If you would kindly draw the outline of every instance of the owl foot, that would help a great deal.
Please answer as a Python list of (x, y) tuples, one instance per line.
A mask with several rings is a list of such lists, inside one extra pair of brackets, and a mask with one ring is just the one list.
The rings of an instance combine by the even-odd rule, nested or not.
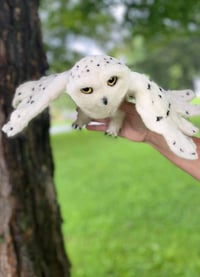
[(75, 122), (72, 124), (72, 128), (76, 130), (82, 130), (82, 129), (84, 125), (80, 125)]
[(108, 129), (109, 130), (105, 131), (105, 135), (115, 138), (119, 137), (118, 136), (117, 132), (114, 132)]

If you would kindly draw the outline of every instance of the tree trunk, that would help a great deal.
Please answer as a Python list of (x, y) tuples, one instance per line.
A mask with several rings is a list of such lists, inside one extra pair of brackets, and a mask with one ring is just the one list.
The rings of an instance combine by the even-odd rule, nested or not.
[[(62, 277), (70, 275), (70, 265), (67, 257), (65, 253), (61, 232), (61, 221), (59, 208), (56, 199), (56, 195), (53, 182), (53, 164), (49, 138), (49, 121), (48, 112), (46, 111), (29, 125), (23, 134), (17, 137), (9, 139), (0, 131), (0, 277), (36, 277)], [(0, 128), (7, 121), (11, 110), (11, 102), (16, 86), (26, 80), (35, 79), (44, 74), (47, 67), (46, 59), (42, 44), (38, 14), (38, 0), (0, 0)]]

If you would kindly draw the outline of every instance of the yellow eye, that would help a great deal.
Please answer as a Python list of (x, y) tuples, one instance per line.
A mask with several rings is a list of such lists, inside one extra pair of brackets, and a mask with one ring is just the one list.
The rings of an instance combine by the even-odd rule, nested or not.
[(113, 86), (117, 83), (118, 77), (116, 76), (112, 76), (107, 82), (108, 87), (109, 86)]
[(91, 94), (93, 92), (93, 88), (91, 87), (87, 87), (80, 89), (81, 92), (85, 94)]

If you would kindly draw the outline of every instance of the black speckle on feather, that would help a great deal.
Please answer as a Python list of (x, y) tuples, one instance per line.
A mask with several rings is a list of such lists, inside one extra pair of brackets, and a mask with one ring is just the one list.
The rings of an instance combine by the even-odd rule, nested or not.
[(163, 116), (157, 116), (156, 119), (157, 122), (163, 119)]

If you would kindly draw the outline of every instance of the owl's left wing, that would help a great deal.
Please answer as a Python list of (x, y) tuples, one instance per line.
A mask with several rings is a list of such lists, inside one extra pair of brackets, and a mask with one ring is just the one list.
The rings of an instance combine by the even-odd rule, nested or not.
[(168, 91), (161, 88), (156, 83), (151, 81), (144, 75), (132, 71), (131, 78), (129, 93), (133, 93), (135, 97), (136, 108), (146, 126), (151, 130), (160, 134), (164, 137), (170, 149), (177, 155), (183, 158), (193, 160), (198, 158), (195, 144), (191, 137), (195, 135), (198, 131), (198, 128), (185, 118), (196, 115), (200, 115), (200, 105), (194, 105), (188, 102), (196, 95), (192, 91), (188, 90), (176, 91)]
[(29, 122), (46, 108), (47, 108), (50, 103), (58, 97), (65, 91), (67, 83), (68, 77), (68, 71), (64, 71), (66, 72), (51, 75), (43, 77), (36, 81), (29, 81), (22, 84), (17, 88), (14, 96), (12, 104), (15, 110), (11, 114), (9, 122), (3, 126), (2, 131), (6, 133), (9, 137), (15, 135), (23, 130), (27, 126)]

